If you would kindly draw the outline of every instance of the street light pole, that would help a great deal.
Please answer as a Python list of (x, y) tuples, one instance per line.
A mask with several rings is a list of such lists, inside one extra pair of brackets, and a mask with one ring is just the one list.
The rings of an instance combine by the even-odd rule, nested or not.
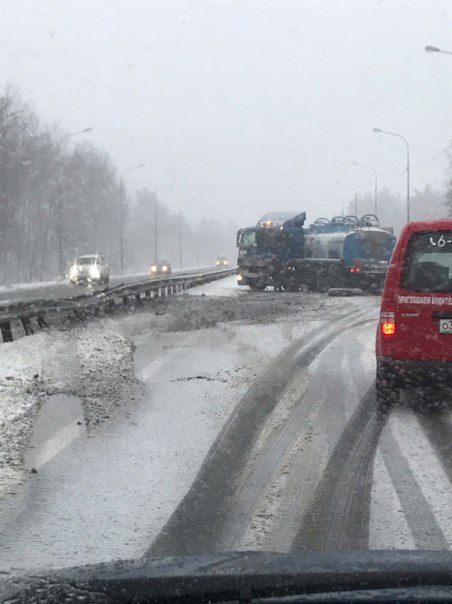
[(123, 235), (123, 200), (124, 184), (121, 176), (119, 184), (119, 209), (120, 243), (120, 269), (122, 275), (124, 271), (124, 258)]
[(383, 130), (378, 128), (373, 128), (373, 133), (380, 133), (389, 135), (397, 137), (401, 139), (405, 142), (407, 155), (407, 169), (406, 167), (407, 175), (407, 191), (406, 196), (407, 222), (410, 222), (410, 151), (409, 144), (406, 138), (400, 134)]
[(179, 233), (179, 266), (181, 269), (183, 264), (182, 249), (182, 217), (180, 209), (179, 212), (179, 217), (178, 215), (179, 221), (178, 220), (179, 224), (178, 223), (179, 229), (178, 228)]
[(374, 213), (376, 217), (379, 214), (377, 213), (378, 209), (378, 176), (376, 170), (372, 167), (355, 161), (351, 161), (351, 164), (357, 166), (363, 167), (369, 169), (373, 171), (375, 180), (374, 183)]
[(121, 275), (124, 271), (124, 226), (123, 205), (125, 189), (123, 178), (123, 176), (125, 173), (135, 169), (145, 167), (144, 162), (135, 166), (130, 167), (126, 168), (121, 172), (119, 182), (119, 213), (120, 247), (120, 265)]
[(444, 50), (432, 45), (429, 45), (425, 46), (425, 51), (428, 53), (440, 53), (452, 55), (452, 52), (450, 51)]
[[(57, 186), (57, 228), (58, 250), (58, 266), (59, 276), (62, 277), (64, 273), (63, 242), (63, 230), (62, 207), (62, 184), (61, 180), (62, 176), (62, 167), (60, 162), (60, 166), (58, 171)], [(82, 130), (65, 135), (60, 140), (60, 144), (64, 141), (72, 137), (82, 134), (92, 132), (93, 128), (89, 127)]]
[(154, 262), (158, 262), (159, 261), (158, 256), (158, 232), (157, 211), (157, 197), (155, 193), (154, 196)]

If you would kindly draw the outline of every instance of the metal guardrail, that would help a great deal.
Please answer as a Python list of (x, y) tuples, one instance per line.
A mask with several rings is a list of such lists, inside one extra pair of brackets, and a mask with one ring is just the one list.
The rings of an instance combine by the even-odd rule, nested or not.
[(179, 293), (187, 289), (218, 280), (236, 273), (236, 268), (161, 278), (154, 278), (130, 284), (121, 285), (94, 293), (59, 299), (46, 299), (14, 303), (0, 308), (0, 330), (4, 342), (13, 342), (13, 332), (11, 324), (17, 321), (21, 324), (26, 336), (34, 334), (33, 319), (37, 322), (38, 328), (49, 327), (48, 316), (55, 315), (59, 317), (65, 316), (71, 319), (84, 319), (91, 315), (97, 315), (102, 312), (109, 313), (115, 310), (133, 305), (140, 308), (145, 301), (150, 301)]

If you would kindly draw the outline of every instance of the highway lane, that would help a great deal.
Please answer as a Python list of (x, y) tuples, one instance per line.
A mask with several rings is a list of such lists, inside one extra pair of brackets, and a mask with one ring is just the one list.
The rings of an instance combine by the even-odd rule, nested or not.
[[(58, 281), (38, 283), (20, 284), (0, 287), (0, 306), (4, 306), (14, 302), (23, 301), (29, 302), (34, 300), (67, 298), (73, 296), (82, 295), (89, 292), (102, 291), (105, 286), (73, 286), (67, 280), (58, 282)], [(150, 278), (148, 273), (138, 273), (119, 276), (111, 275), (109, 286), (111, 288), (116, 287), (122, 284), (129, 284)], [(208, 267), (177, 269), (173, 269), (172, 274), (175, 276), (187, 274), (194, 274), (211, 270), (217, 270), (217, 267), (208, 266)]]
[[(452, 501), (452, 394), (449, 390), (404, 390), (400, 405), (383, 414), (377, 411), (375, 392), (374, 326), (376, 316), (369, 321), (362, 322), (358, 317), (332, 339), (325, 336), (313, 359), (300, 351), (289, 351), (298, 357), (298, 373), (288, 356), (281, 355), (260, 376), (236, 409), (235, 414), (212, 447), (194, 484), (148, 551), (151, 556), (242, 550), (293, 551), (376, 549), (451, 549), (452, 529), (449, 512)], [(289, 408), (284, 401), (286, 391), (293, 382), (300, 390), (297, 403)], [(304, 372), (309, 379), (300, 379)]]
[[(378, 299), (364, 298), (360, 310), (350, 316), (329, 322), (294, 342), (260, 371), (246, 392), (235, 399), (232, 413), (206, 454), (197, 476), (189, 459), (194, 445), (192, 439), (182, 455), (173, 455), (176, 441), (196, 438), (186, 396), (179, 400), (157, 398), (144, 406), (139, 420), (116, 425), (95, 440), (78, 433), (70, 446), (40, 467), (38, 474), (15, 502), (15, 510), (0, 532), (0, 561), (32, 559), (51, 548), (58, 553), (81, 547), (94, 556), (101, 537), (107, 544), (114, 534), (116, 551), (123, 552), (135, 538), (140, 549), (146, 539), (146, 511), (152, 524), (170, 502), (175, 506), (157, 535), (148, 538), (147, 555), (154, 556), (237, 550), (295, 551), (373, 549), (452, 549), (452, 529), (449, 512), (452, 499), (452, 394), (447, 391), (404, 391), (400, 405), (383, 414), (377, 412), (374, 387), (375, 366), (374, 339)], [(185, 496), (177, 505), (171, 482), (158, 489), (149, 468), (161, 456), (163, 474), (169, 478), (172, 472), (192, 472)], [(181, 366), (195, 361), (197, 347), (205, 346), (207, 332), (186, 334), (179, 348), (180, 333), (172, 340)], [(151, 391), (167, 393), (178, 378), (163, 379), (163, 357), (157, 356), (146, 370)], [(195, 387), (205, 374), (207, 361), (214, 362), (215, 337), (209, 350), (201, 355), (202, 365), (194, 364), (190, 371), (198, 378), (186, 383)], [(87, 530), (79, 529), (79, 516), (88, 505), (94, 515)], [(169, 430), (165, 446), (153, 446), (149, 435), (163, 430)], [(209, 395), (192, 399), (206, 402), (206, 412), (212, 405)], [(166, 415), (169, 406), (175, 408), (170, 420)], [(102, 524), (96, 525), (96, 515), (103, 515)], [(73, 425), (74, 410), (66, 414)], [(64, 542), (59, 541), (63, 530), (67, 532)], [(227, 366), (223, 356), (218, 367)], [(60, 432), (67, 437), (66, 424)]]

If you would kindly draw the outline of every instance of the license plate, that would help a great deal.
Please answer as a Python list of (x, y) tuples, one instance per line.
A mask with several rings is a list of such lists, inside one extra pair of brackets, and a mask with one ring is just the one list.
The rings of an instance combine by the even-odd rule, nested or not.
[(445, 334), (452, 334), (452, 319), (440, 319), (439, 324), (439, 332)]

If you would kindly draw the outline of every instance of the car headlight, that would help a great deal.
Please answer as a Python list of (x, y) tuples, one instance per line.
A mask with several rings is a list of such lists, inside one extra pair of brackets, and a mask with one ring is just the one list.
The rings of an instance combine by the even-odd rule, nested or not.
[(76, 277), (78, 273), (78, 268), (76, 265), (72, 265), (74, 266), (71, 266), (69, 274), (69, 278), (72, 279)]
[(237, 281), (239, 282), (243, 280), (243, 276), (239, 273), (237, 276)]
[(165, 264), (163, 267), (162, 265), (162, 271), (165, 272), (169, 269), (168, 268)]
[(99, 267), (95, 266), (91, 266), (93, 267), (90, 267), (90, 274), (92, 278), (99, 278), (100, 274)]
[(153, 273), (157, 272), (157, 267), (156, 265), (152, 265), (151, 268), (151, 272)]

